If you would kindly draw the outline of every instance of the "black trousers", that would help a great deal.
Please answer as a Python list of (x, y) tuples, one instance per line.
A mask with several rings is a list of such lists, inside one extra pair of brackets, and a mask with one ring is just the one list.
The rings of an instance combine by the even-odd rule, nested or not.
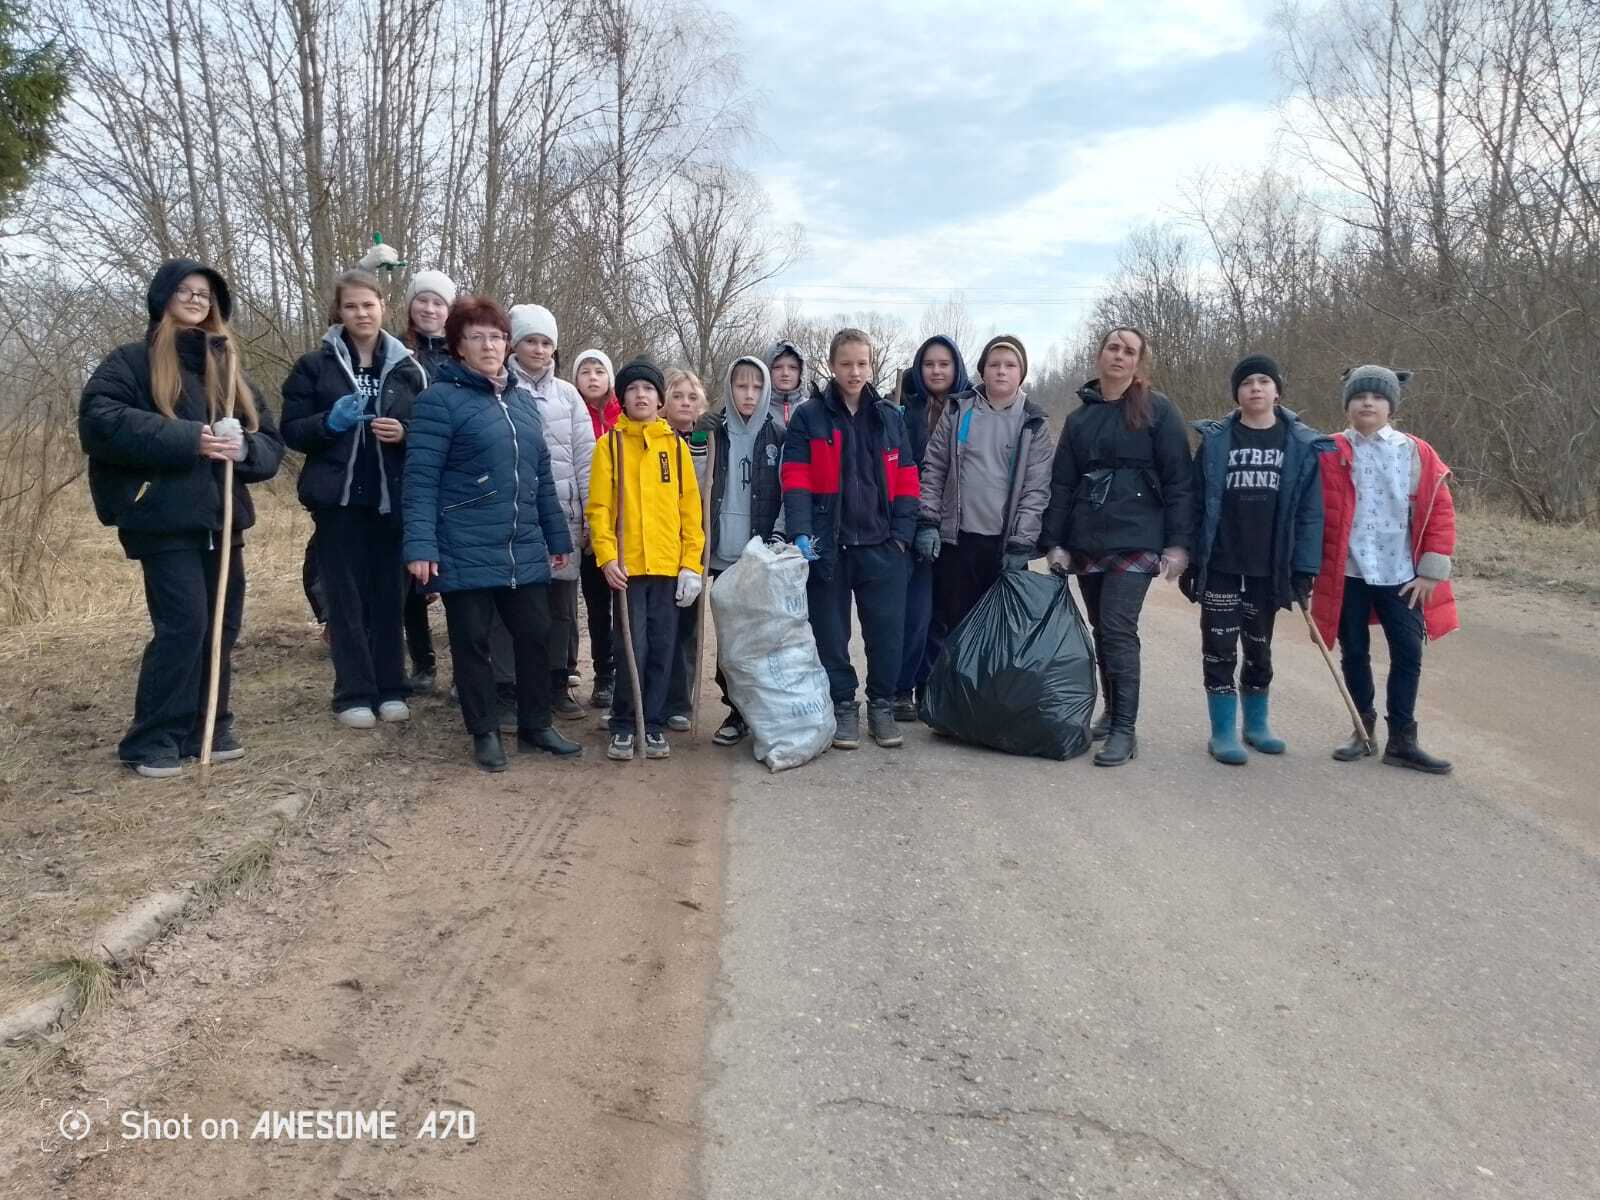
[(1209, 573), (1201, 603), (1201, 632), (1204, 687), (1209, 693), (1234, 694), (1240, 637), (1244, 642), (1244, 667), (1237, 680), (1245, 691), (1266, 691), (1273, 679), (1272, 644), (1276, 615), (1271, 578)]
[(304, 549), (302, 568), (302, 582), (303, 590), (315, 621), (319, 624), (325, 624), (327, 620), (325, 604), (316, 561), (317, 537), (314, 529)]
[[(119, 759), (133, 764), (199, 753), (209, 680), (211, 631), (220, 561), (218, 550), (172, 550), (141, 558), (145, 595), (153, 632), (142, 659), (135, 698), (133, 720), (118, 748)], [(241, 627), (245, 585), (243, 550), (234, 548), (223, 615), (223, 635), (216, 731), (229, 730), (233, 717), (230, 704), (231, 653)]]
[(699, 667), (699, 621), (701, 606), (709, 601), (704, 590), (693, 606), (678, 610), (670, 670), (670, 678), (665, 705), (666, 716), (680, 715), (687, 716), (691, 714), (694, 679)]
[(935, 564), (914, 558), (909, 567), (906, 594), (906, 619), (901, 671), (897, 685), (897, 693), (911, 693), (924, 684), (942, 648), (946, 628), (937, 615), (934, 594)]
[(551, 681), (547, 654), (550, 622), (547, 586), (529, 585), (515, 588), (473, 589), (443, 593), (455, 683), (466, 730), (475, 737), (498, 729), (498, 704), (494, 664), (490, 650), (490, 629), (496, 615), (509, 632), (513, 659), (518, 728), (532, 732), (551, 726)]
[(412, 666), (413, 673), (434, 673), (437, 664), (429, 618), (429, 607), (426, 593), (420, 592), (407, 573), (402, 582), (405, 597), (403, 612), (404, 633)]
[(584, 551), (580, 564), (580, 583), (589, 631), (595, 687), (611, 684), (615, 676), (613, 626), (614, 616), (614, 597), (591, 551)]
[(1113, 692), (1105, 700), (1114, 723), (1120, 720), (1125, 728), (1131, 729), (1137, 716), (1140, 684), (1140, 641), (1138, 625), (1143, 603), (1155, 575), (1133, 572), (1098, 572), (1079, 575), (1079, 586), (1095, 637), (1096, 656), (1102, 674)]
[[(646, 733), (660, 733), (665, 727), (667, 694), (670, 685), (679, 611), (675, 602), (676, 576), (634, 576), (629, 579), (627, 590), (629, 626), (640, 679)], [(636, 733), (631, 679), (624, 659), (618, 663), (613, 704), (610, 716), (610, 730), (614, 733)], [(620, 643), (616, 649), (621, 660), (625, 649)]]
[(867, 659), (866, 693), (869, 701), (893, 701), (902, 667), (906, 590), (911, 556), (891, 541), (871, 546), (841, 546), (829, 563), (813, 563), (807, 585), (809, 616), (822, 664), (828, 675), (831, 695), (835, 705), (855, 701), (859, 680), (850, 655), (852, 596), (861, 624)]
[(1415, 705), (1419, 689), (1426, 624), (1421, 609), (1410, 606), (1400, 594), (1400, 586), (1373, 586), (1356, 577), (1345, 577), (1338, 633), (1343, 675), (1357, 708), (1363, 713), (1374, 712), (1375, 686), (1370, 657), (1370, 619), (1375, 610), (1388, 642), (1390, 665), (1386, 686), (1387, 721), (1392, 724), (1409, 724), (1415, 720)]
[(961, 532), (955, 545), (943, 544), (939, 558), (934, 563), (935, 609), (945, 630), (953, 630), (998, 579), (1003, 569), (1003, 538), (998, 535), (983, 535)]
[[(572, 634), (577, 618), (578, 580), (553, 580), (546, 585), (550, 627), (547, 637), (546, 656), (552, 678), (552, 686), (565, 690), (567, 673), (577, 664), (568, 660)], [(505, 623), (496, 616), (491, 619), (490, 648), (496, 683), (502, 696), (509, 700), (515, 693), (516, 663), (512, 637)]]
[(401, 571), (402, 525), (397, 515), (380, 515), (375, 509), (353, 506), (316, 511), (316, 564), (325, 599), (335, 675), (333, 706), (335, 711), (405, 699), (409, 692), (405, 671), (403, 630), (406, 578)]

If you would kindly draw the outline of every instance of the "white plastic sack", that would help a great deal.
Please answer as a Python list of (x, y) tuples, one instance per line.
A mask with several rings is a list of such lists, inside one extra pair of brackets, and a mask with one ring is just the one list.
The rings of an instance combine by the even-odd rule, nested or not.
[(806, 586), (809, 564), (793, 545), (770, 546), (758, 537), (752, 538), (733, 567), (717, 577), (710, 592), (721, 666), (731, 698), (753, 733), (755, 757), (775, 772), (804, 764), (831, 746), (835, 724), (827, 676), (821, 665), (808, 617)]

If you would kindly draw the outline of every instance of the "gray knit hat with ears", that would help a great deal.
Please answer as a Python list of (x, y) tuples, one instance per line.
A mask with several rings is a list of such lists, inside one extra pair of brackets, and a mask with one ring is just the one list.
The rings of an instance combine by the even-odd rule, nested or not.
[(1346, 408), (1354, 397), (1365, 392), (1373, 392), (1386, 398), (1389, 402), (1391, 417), (1396, 412), (1400, 403), (1402, 386), (1413, 376), (1410, 370), (1392, 370), (1381, 365), (1369, 364), (1346, 370), (1343, 374), (1343, 404)]

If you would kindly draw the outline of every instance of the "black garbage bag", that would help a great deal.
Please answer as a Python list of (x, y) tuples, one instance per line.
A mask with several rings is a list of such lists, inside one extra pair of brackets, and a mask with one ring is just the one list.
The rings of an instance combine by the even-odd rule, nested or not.
[(1096, 676), (1091, 639), (1063, 575), (1006, 571), (950, 634), (925, 686), (919, 713), (922, 721), (941, 734), (1011, 753), (1065, 760), (1083, 753), (1091, 747), (1089, 728), (1096, 699)]

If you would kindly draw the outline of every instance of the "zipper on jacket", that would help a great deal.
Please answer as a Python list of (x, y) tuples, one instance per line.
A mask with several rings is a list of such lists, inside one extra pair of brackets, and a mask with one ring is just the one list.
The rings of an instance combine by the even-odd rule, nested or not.
[(511, 530), (508, 539), (508, 557), (511, 568), (510, 588), (515, 589), (517, 585), (514, 545), (518, 527), (518, 506), (520, 502), (520, 447), (515, 428), (503, 392), (497, 398), (510, 431), (513, 449), (513, 505)]

